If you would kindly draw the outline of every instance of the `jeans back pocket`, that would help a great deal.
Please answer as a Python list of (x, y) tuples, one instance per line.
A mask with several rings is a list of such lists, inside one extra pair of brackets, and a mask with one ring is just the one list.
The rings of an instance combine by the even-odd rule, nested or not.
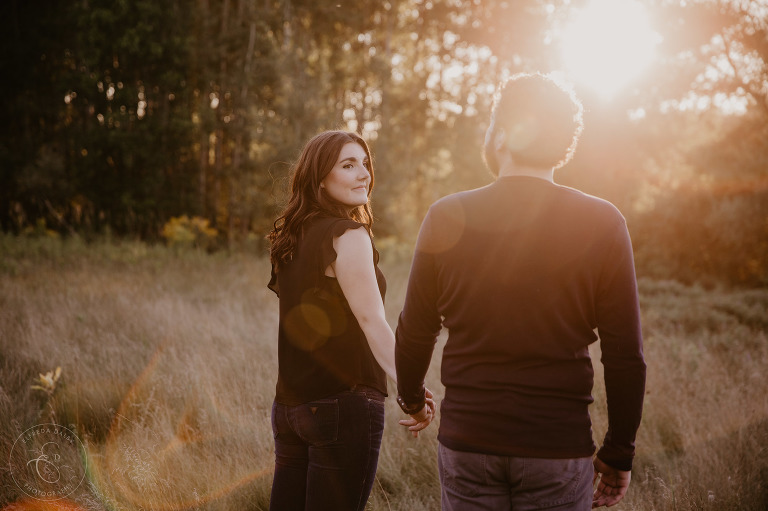
[(320, 446), (336, 442), (338, 438), (339, 420), (339, 406), (338, 399), (326, 399), (306, 403), (292, 408), (292, 425), (295, 432), (306, 443), (313, 446)]

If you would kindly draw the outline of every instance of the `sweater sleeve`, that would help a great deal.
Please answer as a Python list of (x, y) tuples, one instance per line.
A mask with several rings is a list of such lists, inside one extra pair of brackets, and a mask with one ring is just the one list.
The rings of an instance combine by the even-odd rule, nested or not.
[(437, 307), (438, 292), (437, 273), (435, 262), (436, 253), (432, 248), (435, 244), (435, 213), (431, 208), (423, 223), (416, 244), (403, 310), (399, 317), (396, 333), (395, 359), (399, 394), (408, 405), (417, 405), (423, 403), (425, 398), (424, 379), (429, 366), (437, 338), (442, 326), (442, 319)]
[(646, 366), (643, 353), (638, 294), (631, 243), (626, 226), (623, 220), (608, 252), (601, 275), (597, 300), (597, 319), (605, 380), (608, 414), (608, 429), (602, 446), (597, 455), (605, 463), (619, 470), (631, 470), (635, 449), (635, 437), (641, 418), (645, 388)]

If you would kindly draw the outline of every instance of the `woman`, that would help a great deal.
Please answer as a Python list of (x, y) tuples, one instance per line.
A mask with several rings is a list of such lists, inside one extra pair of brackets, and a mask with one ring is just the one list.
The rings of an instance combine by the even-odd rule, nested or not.
[[(279, 295), (278, 378), (272, 416), (276, 460), (270, 510), (363, 510), (373, 485), (384, 424), (384, 401), (387, 389), (386, 374), (395, 379), (394, 336), (385, 318), (383, 299), (387, 283), (377, 265), (379, 257), (371, 238), (372, 213), (369, 200), (374, 180), (372, 157), (366, 143), (358, 134), (342, 131), (325, 131), (308, 141), (293, 169), (290, 200), (268, 237), (271, 243), (272, 278), (268, 286)], [(408, 421), (402, 421), (416, 436), (434, 417), (434, 402), (430, 401)]]

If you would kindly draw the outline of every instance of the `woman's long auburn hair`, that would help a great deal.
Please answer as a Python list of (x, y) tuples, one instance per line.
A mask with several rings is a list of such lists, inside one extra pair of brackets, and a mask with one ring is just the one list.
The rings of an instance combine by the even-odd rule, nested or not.
[(306, 222), (318, 216), (327, 215), (351, 219), (364, 224), (370, 235), (373, 222), (373, 216), (369, 201), (365, 204), (351, 209), (331, 198), (319, 185), (330, 172), (336, 163), (343, 147), (348, 143), (358, 143), (364, 150), (368, 158), (368, 170), (370, 174), (369, 197), (373, 188), (374, 178), (372, 158), (369, 147), (363, 138), (356, 133), (338, 130), (321, 132), (306, 143), (298, 159), (292, 167), (291, 194), (287, 205), (274, 223), (273, 228), (267, 237), (270, 242), (270, 258), (275, 271), (292, 259), (299, 238)]

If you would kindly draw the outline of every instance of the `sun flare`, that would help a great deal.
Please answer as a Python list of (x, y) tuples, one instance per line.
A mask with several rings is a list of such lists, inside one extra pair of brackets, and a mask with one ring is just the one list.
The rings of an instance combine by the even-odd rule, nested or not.
[(609, 99), (619, 90), (644, 72), (655, 58), (655, 48), (659, 41), (659, 36), (650, 25), (648, 14), (642, 4), (633, 0), (593, 0), (581, 10), (563, 32), (561, 42), (561, 56), (564, 68), (572, 79), (592, 89), (598, 94)]

